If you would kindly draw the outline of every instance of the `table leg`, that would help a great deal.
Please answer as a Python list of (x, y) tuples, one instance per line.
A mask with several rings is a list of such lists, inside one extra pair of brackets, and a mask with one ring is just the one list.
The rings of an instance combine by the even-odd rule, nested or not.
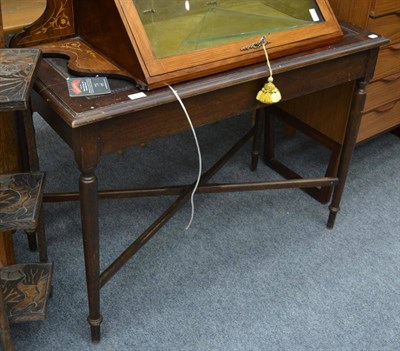
[(399, 137), (400, 137), (400, 128), (398, 128), (394, 130), (393, 129), (392, 134), (393, 134)]
[(16, 263), (13, 240), (13, 233), (12, 231), (9, 231), (5, 232), (0, 232), (0, 268), (8, 266)]
[[(23, 167), (23, 172), (32, 172), (39, 171), (39, 161), (37, 151), (34, 124), (33, 126), (32, 111), (30, 107), (25, 111), (16, 111), (19, 136), (18, 138), (19, 142), (19, 147), (21, 151), (21, 160)], [(37, 230), (29, 231), (24, 231), (27, 235), (29, 248), (31, 252), (37, 251), (38, 247), (37, 242), (37, 234), (39, 230), (44, 231), (44, 225), (41, 225)], [(43, 256), (41, 256), (41, 262), (48, 262), (46, 261), (42, 261)]]
[[(19, 167), (20, 163), (20, 157), (19, 146), (15, 137), (16, 130), (13, 112), (0, 112), (0, 174), (13, 173), (20, 171)], [(6, 232), (0, 232), (0, 267), (11, 265), (16, 263), (13, 240), (13, 231), (8, 231)]]
[(48, 263), (47, 244), (45, 232), (45, 226), (43, 210), (43, 206), (41, 206), (40, 213), (38, 221), (38, 225), (36, 231), (38, 242), (39, 252), (40, 262), (44, 263)]
[(85, 262), (87, 286), (89, 307), (89, 315), (87, 320), (91, 327), (91, 334), (92, 342), (97, 343), (100, 341), (100, 325), (103, 319), (100, 313), (100, 288), (99, 241), (98, 210), (97, 178), (93, 169), (87, 172), (82, 171), (79, 182), (80, 197), (81, 217)]
[(264, 112), (265, 114), (265, 118), (264, 130), (265, 128), (264, 137), (264, 160), (266, 164), (270, 161), (274, 160), (275, 158), (275, 139), (274, 122), (274, 118), (272, 110), (274, 109), (270, 108), (265, 108)]
[(264, 119), (263, 117), (264, 109), (258, 109), (255, 113), (255, 133), (253, 137), (252, 156), (251, 161), (251, 165), (250, 169), (254, 172), (257, 168), (258, 162), (261, 149), (261, 144), (263, 132), (263, 127)]
[(366, 96), (366, 92), (365, 88), (367, 83), (364, 81), (360, 81), (355, 91), (349, 117), (343, 148), (342, 154), (339, 165), (338, 176), (339, 181), (334, 190), (331, 204), (329, 208), (330, 212), (327, 224), (328, 229), (332, 229), (334, 225), (337, 213), (340, 211), (340, 203), (344, 188), (353, 152), (355, 146), (361, 120), (362, 110), (364, 107)]

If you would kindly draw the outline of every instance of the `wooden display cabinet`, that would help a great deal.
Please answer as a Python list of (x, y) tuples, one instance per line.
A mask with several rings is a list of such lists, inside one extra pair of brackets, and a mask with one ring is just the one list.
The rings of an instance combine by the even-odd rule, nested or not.
[(266, 60), (263, 49), (259, 44), (261, 38), (266, 35), (269, 54), (273, 58), (329, 44), (339, 40), (343, 35), (327, 0), (256, 0), (250, 1), (228, 0), (192, 0), (188, 1), (178, 0), (164, 1), (151, 0), (48, 0), (48, 5), (42, 17), (23, 32), (14, 37), (11, 44), (18, 47), (33, 46), (40, 47), (45, 54), (64, 55), (70, 57), (69, 68), (75, 75), (100, 74), (123, 77), (136, 81), (138, 86), (144, 89), (155, 88)]

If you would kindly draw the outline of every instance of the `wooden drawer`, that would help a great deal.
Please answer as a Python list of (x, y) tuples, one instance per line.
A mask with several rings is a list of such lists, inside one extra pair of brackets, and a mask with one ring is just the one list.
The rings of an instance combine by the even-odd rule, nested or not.
[(359, 133), (357, 138), (357, 142), (359, 142), (394, 128), (395, 127), (400, 125), (400, 99), (387, 105), (379, 108), (363, 115), (362, 118)]
[(400, 73), (400, 43), (397, 43), (380, 50), (378, 59), (373, 80), (378, 80), (395, 74)]
[(377, 33), (391, 40), (391, 44), (400, 43), (400, 12), (398, 13), (384, 16), (375, 18), (370, 18), (368, 24), (368, 29), (372, 32)]
[(386, 105), (391, 102), (400, 99), (400, 73), (390, 76), (384, 78), (377, 81), (375, 81), (367, 86), (367, 99), (364, 110), (366, 112), (373, 110), (382, 105)]
[(400, 1), (398, 0), (373, 0), (372, 2), (370, 15), (373, 17), (376, 17), (392, 13), (400, 12)]

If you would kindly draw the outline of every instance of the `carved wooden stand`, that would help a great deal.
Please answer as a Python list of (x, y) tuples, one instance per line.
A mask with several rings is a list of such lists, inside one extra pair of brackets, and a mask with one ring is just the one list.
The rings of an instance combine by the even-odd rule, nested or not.
[[(44, 172), (29, 172), (16, 174), (0, 175), (0, 231), (26, 230), (30, 239), (30, 247), (36, 246), (36, 231), (38, 238), (40, 263), (14, 265), (0, 269), (0, 340), (5, 351), (14, 351), (9, 330), (9, 323), (44, 319), (51, 286), (52, 264), (47, 262), (47, 251), (43, 220), (41, 216), (41, 204), (43, 195), (44, 179)], [(26, 140), (25, 146), (27, 155), (24, 163), (27, 169), (36, 170), (38, 166), (30, 108), (29, 97), (37, 64), (40, 58), (40, 51), (36, 49), (2, 49), (0, 53), (0, 111), (7, 111), (16, 112), (22, 134), (24, 134), (21, 140)]]
[[(0, 53), (0, 112), (4, 112), (11, 113), (9, 118), (15, 118), (15, 122), (18, 127), (21, 149), (22, 167), (24, 171), (38, 171), (39, 167), (32, 118), (29, 96), (33, 83), (33, 78), (36, 73), (37, 67), (41, 54), (38, 49), (2, 49)], [(36, 233), (27, 229), (29, 244), (31, 250), (36, 250)], [(45, 231), (41, 222), (38, 224), (38, 233)]]

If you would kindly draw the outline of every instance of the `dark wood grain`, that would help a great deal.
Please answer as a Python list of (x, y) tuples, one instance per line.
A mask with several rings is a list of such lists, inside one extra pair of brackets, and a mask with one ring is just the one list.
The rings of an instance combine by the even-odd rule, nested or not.
[(33, 84), (33, 78), (36, 72), (38, 62), (41, 55), (40, 50), (36, 49), (0, 49), (0, 111), (8, 111), (27, 110), (29, 107), (28, 101), (31, 88)]
[[(20, 170), (20, 155), (15, 130), (15, 124), (12, 116), (12, 112), (0, 112), (0, 174), (15, 172)], [(0, 267), (1, 267), (16, 263), (13, 242), (13, 231), (6, 231), (4, 232), (0, 232)], [(4, 48), (4, 38), (2, 17), (2, 3), (0, 0), (0, 49)], [(3, 324), (8, 324), (8, 321), (3, 320)]]
[[(19, 164), (6, 164), (4, 171), (10, 173), (9, 168), (14, 168), (12, 172), (23, 171), (37, 171), (39, 168), (30, 102), (30, 93), (41, 55), (40, 49), (0, 49), (0, 113), (3, 113), (2, 117), (9, 117), (11, 124), (4, 131), (4, 135), (14, 134), (10, 144), (3, 140), (4, 146), (1, 150), (10, 150), (12, 155), (17, 155)], [(40, 201), (28, 205), (32, 207), (37, 206), (32, 214), (23, 197), (27, 193), (29, 197), (29, 183), (13, 193), (16, 197), (12, 206), (3, 206), (1, 210), (2, 222), (0, 228), (7, 230), (25, 229), (28, 237), (29, 246), (32, 251), (37, 250), (36, 237), (36, 228), (38, 228), (38, 235), (41, 239), (40, 254), (42, 260), (47, 262), (47, 252), (43, 243), (44, 237), (44, 227), (42, 222), (37, 227), (37, 215), (39, 211)], [(12, 249), (3, 252), (6, 263), (14, 263)], [(8, 240), (5, 247), (12, 247), (12, 240)], [(1, 200), (9, 200), (3, 192)], [(9, 188), (7, 195), (12, 194)], [(34, 216), (30, 219), (29, 214)], [(7, 160), (8, 156), (2, 159)], [(9, 252), (11, 257), (9, 262)]]
[(22, 32), (15, 35), (12, 39), (10, 45), (13, 47), (25, 47), (39, 44), (45, 42), (57, 41), (63, 38), (69, 37), (75, 35), (75, 27), (73, 5), (72, 1), (68, 0), (47, 0), (47, 5), (45, 11), (39, 19), (25, 28)]
[[(57, 195), (53, 198), (65, 200), (80, 200), (81, 214), (89, 308), (89, 322), (93, 341), (98, 342), (100, 338), (100, 326), (102, 319), (100, 308), (100, 289), (172, 216), (189, 197), (190, 184), (183, 185), (178, 189), (168, 188), (123, 190), (98, 193), (96, 169), (103, 155), (137, 144), (167, 135), (173, 134), (189, 128), (182, 110), (175, 97), (167, 87), (146, 92), (146, 96), (138, 100), (130, 100), (127, 95), (140, 92), (132, 83), (121, 80), (110, 79), (111, 94), (97, 97), (85, 98), (73, 98), (69, 96), (65, 80), (70, 74), (66, 67), (66, 59), (49, 59), (42, 63), (35, 86), (34, 106), (72, 150), (79, 172), (79, 194)], [(343, 145), (339, 163), (331, 165), (331, 176), (305, 180), (299, 179), (263, 182), (256, 184), (205, 184), (209, 176), (218, 171), (235, 150), (248, 141), (255, 133), (254, 128), (221, 159), (203, 175), (201, 191), (213, 192), (264, 189), (284, 187), (326, 187), (335, 186), (334, 200), (331, 204), (329, 226), (333, 224), (339, 207), (358, 129), (360, 113), (363, 107), (363, 86), (371, 79), (379, 47), (387, 43), (386, 39), (379, 37), (373, 40), (368, 38), (368, 32), (360, 31), (352, 26), (343, 27), (345, 34), (344, 40), (329, 46), (271, 60), (275, 82), (280, 87), (284, 101), (352, 81), (358, 83), (352, 109), (342, 117), (349, 122), (342, 125)], [(265, 64), (255, 64), (174, 85), (184, 102), (196, 127), (240, 114), (264, 108), (255, 98), (257, 92), (266, 81), (267, 71)], [(98, 204), (100, 198), (163, 194), (164, 193), (180, 195), (170, 208), (157, 219), (101, 274), (100, 268)], [(334, 143), (329, 137), (316, 133), (328, 146)], [(252, 157), (258, 157), (258, 144)]]

